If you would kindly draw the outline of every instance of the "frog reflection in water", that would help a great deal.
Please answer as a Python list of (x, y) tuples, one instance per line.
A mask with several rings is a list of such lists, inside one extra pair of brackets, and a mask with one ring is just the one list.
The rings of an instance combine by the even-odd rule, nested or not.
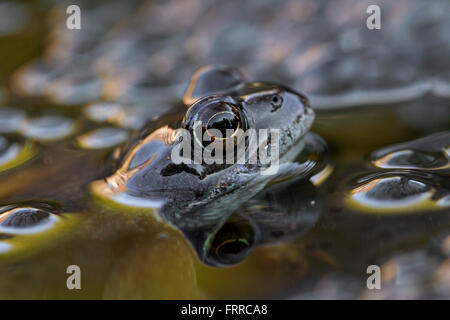
[[(255, 244), (287, 240), (308, 228), (317, 220), (318, 206), (311, 184), (306, 179), (318, 171), (319, 161), (308, 159), (300, 163), (292, 162), (299, 154), (322, 154), (326, 146), (321, 138), (309, 132), (314, 119), (314, 113), (305, 96), (283, 86), (259, 82), (248, 82), (237, 69), (220, 66), (203, 67), (195, 73), (179, 107), (165, 116), (148, 124), (118, 155), (116, 172), (105, 179), (94, 183), (94, 189), (116, 201), (137, 206), (158, 208), (160, 217), (183, 232), (190, 241), (201, 260), (208, 264), (217, 266), (233, 264), (243, 260)], [(264, 172), (268, 166), (259, 162), (251, 164), (247, 161), (242, 163), (228, 164), (185, 163), (177, 164), (172, 160), (172, 149), (183, 141), (177, 133), (180, 128), (192, 131), (196, 120), (202, 121), (203, 132), (213, 127), (222, 131), (226, 129), (279, 129), (279, 168), (272, 173)], [(280, 186), (303, 177), (305, 182), (300, 190), (279, 192)], [(270, 149), (271, 139), (259, 136), (258, 146), (264, 145), (260, 139), (267, 139), (266, 144)], [(303, 196), (299, 199), (300, 191)], [(201, 143), (194, 139), (194, 143)]]

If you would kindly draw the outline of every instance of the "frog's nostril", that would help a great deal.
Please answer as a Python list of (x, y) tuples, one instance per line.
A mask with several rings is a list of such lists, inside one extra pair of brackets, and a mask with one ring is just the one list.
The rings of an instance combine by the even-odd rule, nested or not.
[(273, 112), (277, 111), (281, 107), (283, 103), (283, 99), (280, 95), (276, 94), (272, 97), (271, 101), (271, 105), (272, 107), (271, 112)]

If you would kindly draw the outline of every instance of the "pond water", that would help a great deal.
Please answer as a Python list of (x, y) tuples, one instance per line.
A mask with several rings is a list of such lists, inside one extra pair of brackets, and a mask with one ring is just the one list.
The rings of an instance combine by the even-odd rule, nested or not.
[[(243, 261), (235, 265), (220, 268), (209, 266), (200, 261), (190, 243), (181, 232), (172, 228), (149, 209), (129, 207), (106, 200), (92, 192), (91, 182), (107, 176), (114, 148), (124, 142), (149, 119), (159, 116), (180, 102), (193, 70), (206, 63), (231, 63), (242, 67), (250, 77), (268, 77), (313, 94), (330, 93), (351, 86), (352, 82), (326, 87), (320, 70), (301, 80), (281, 69), (262, 67), (296, 59), (270, 41), (270, 35), (260, 42), (268, 49), (250, 61), (227, 43), (240, 43), (244, 52), (247, 39), (258, 33), (257, 23), (264, 25), (268, 4), (243, 8), (262, 21), (242, 21), (233, 28), (222, 21), (209, 32), (198, 24), (200, 15), (209, 26), (213, 17), (233, 11), (231, 5), (211, 6), (211, 1), (178, 1), (166, 6), (154, 1), (136, 1), (108, 6), (99, 1), (86, 6), (86, 28), (91, 33), (70, 33), (61, 22), (65, 18), (55, 1), (20, 1), (0, 4), (0, 18), (7, 12), (16, 18), (0, 24), (0, 298), (74, 299), (127, 298), (169, 299), (228, 298), (382, 298), (449, 297), (450, 291), (450, 100), (435, 95), (388, 105), (356, 105), (349, 109), (318, 112), (313, 129), (327, 142), (328, 151), (321, 161), (324, 169), (309, 182), (297, 181), (283, 187), (270, 197), (268, 209), (293, 212), (302, 226), (302, 231), (285, 241), (255, 246)], [(237, 227), (245, 239), (231, 248), (217, 244), (216, 255), (233, 255), (240, 245), (251, 246), (251, 227), (239, 221), (223, 233), (224, 238)], [(289, 34), (291, 23), (303, 24), (314, 11), (313, 2), (305, 1), (303, 14), (291, 17), (289, 23), (274, 27), (280, 35)], [(381, 265), (383, 290), (368, 290), (366, 284), (369, 265)], [(79, 265), (82, 272), (82, 290), (67, 290), (68, 265)], [(363, 78), (353, 84), (358, 90), (380, 85)], [(285, 50), (296, 51), (300, 45), (282, 37), (281, 43), (290, 44)], [(322, 57), (319, 46), (310, 55), (311, 63)], [(309, 72), (300, 62), (296, 62), (297, 72)], [(146, 14), (165, 17), (144, 22)], [(272, 219), (278, 212), (269, 210), (262, 213)], [(269, 221), (266, 228), (272, 228), (278, 221)], [(184, 53), (174, 52), (179, 46)]]

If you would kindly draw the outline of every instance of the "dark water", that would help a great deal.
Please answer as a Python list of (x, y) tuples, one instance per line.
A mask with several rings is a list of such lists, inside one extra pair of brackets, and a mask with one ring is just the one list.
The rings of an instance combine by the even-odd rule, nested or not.
[[(450, 293), (450, 122), (450, 101), (445, 98), (431, 95), (409, 101), (380, 106), (364, 105), (343, 111), (319, 112), (313, 129), (327, 141), (329, 151), (322, 174), (316, 175), (307, 191), (302, 181), (282, 189), (282, 199), (288, 199), (294, 210), (300, 210), (304, 196), (312, 191), (321, 208), (303, 234), (282, 244), (256, 247), (242, 263), (228, 268), (212, 268), (200, 262), (186, 239), (147, 210), (126, 207), (105, 200), (91, 193), (90, 182), (103, 177), (109, 154), (147, 119), (162, 114), (179, 100), (193, 70), (202, 64), (215, 62), (230, 63), (242, 67), (252, 77), (269, 77), (316, 95), (345, 91), (349, 88), (363, 89), (404, 84), (405, 79), (418, 80), (427, 72), (434, 74), (428, 58), (420, 59), (412, 53), (410, 59), (423, 61), (424, 66), (408, 77), (362, 79), (326, 83), (319, 47), (309, 63), (319, 60), (319, 67), (310, 72), (295, 57), (321, 43), (334, 40), (332, 35), (315, 33), (297, 25), (308, 24), (308, 11), (317, 25), (330, 19), (306, 0), (299, 15), (286, 22), (287, 4), (273, 18), (266, 11), (270, 4), (244, 6), (242, 11), (256, 20), (243, 20), (233, 29), (225, 21), (211, 22), (220, 13), (224, 20), (237, 9), (231, 5), (213, 5), (207, 1), (176, 1), (168, 5), (135, 2), (98, 9), (97, 3), (86, 6), (90, 19), (85, 20), (87, 33), (74, 34), (64, 29), (64, 13), (48, 0), (43, 7), (34, 2), (6, 2), (10, 21), (0, 26), (0, 82), (1, 86), (0, 131), (0, 298), (357, 298), (391, 298), (448, 297)], [(266, 45), (266, 55), (247, 54), (256, 44), (246, 41), (259, 32), (256, 26), (285, 21), (272, 27), (273, 33), (258, 45)], [(66, 289), (66, 267), (73, 264), (80, 266), (82, 273), (82, 290)], [(382, 290), (367, 290), (367, 267), (373, 263), (382, 267)], [(307, 76), (290, 75), (283, 67), (286, 60)], [(292, 30), (304, 30), (306, 41), (302, 43)], [(289, 44), (290, 55), (281, 49), (280, 43)], [(285, 35), (276, 44), (268, 41), (278, 35)], [(228, 44), (239, 44), (236, 49), (232, 50)]]

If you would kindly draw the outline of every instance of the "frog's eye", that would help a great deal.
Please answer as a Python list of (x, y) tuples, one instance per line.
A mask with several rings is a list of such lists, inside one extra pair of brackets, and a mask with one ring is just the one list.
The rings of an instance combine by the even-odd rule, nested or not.
[[(224, 102), (219, 102), (219, 103), (211, 105), (201, 110), (199, 115), (197, 125), (200, 125), (202, 129), (193, 131), (198, 142), (203, 141), (200, 144), (206, 147), (213, 141), (218, 140), (222, 140), (224, 141), (235, 136), (239, 129), (243, 129), (244, 125), (241, 119), (241, 116), (237, 107)], [(204, 140), (200, 140), (198, 136), (200, 131)]]
[(234, 135), (237, 130), (242, 127), (241, 121), (237, 113), (232, 111), (223, 111), (215, 114), (208, 120), (205, 127), (206, 131), (211, 137), (215, 138), (215, 132), (221, 132), (221, 139), (227, 139)]
[(238, 131), (240, 129), (245, 131), (247, 128), (247, 119), (239, 106), (229, 99), (215, 97), (213, 98), (209, 98), (204, 101), (200, 101), (196, 103), (189, 109), (185, 119), (185, 127), (193, 132), (194, 136), (198, 142), (204, 141), (200, 139), (206, 135), (210, 137), (208, 140), (213, 141), (217, 139), (225, 140), (234, 136)]

